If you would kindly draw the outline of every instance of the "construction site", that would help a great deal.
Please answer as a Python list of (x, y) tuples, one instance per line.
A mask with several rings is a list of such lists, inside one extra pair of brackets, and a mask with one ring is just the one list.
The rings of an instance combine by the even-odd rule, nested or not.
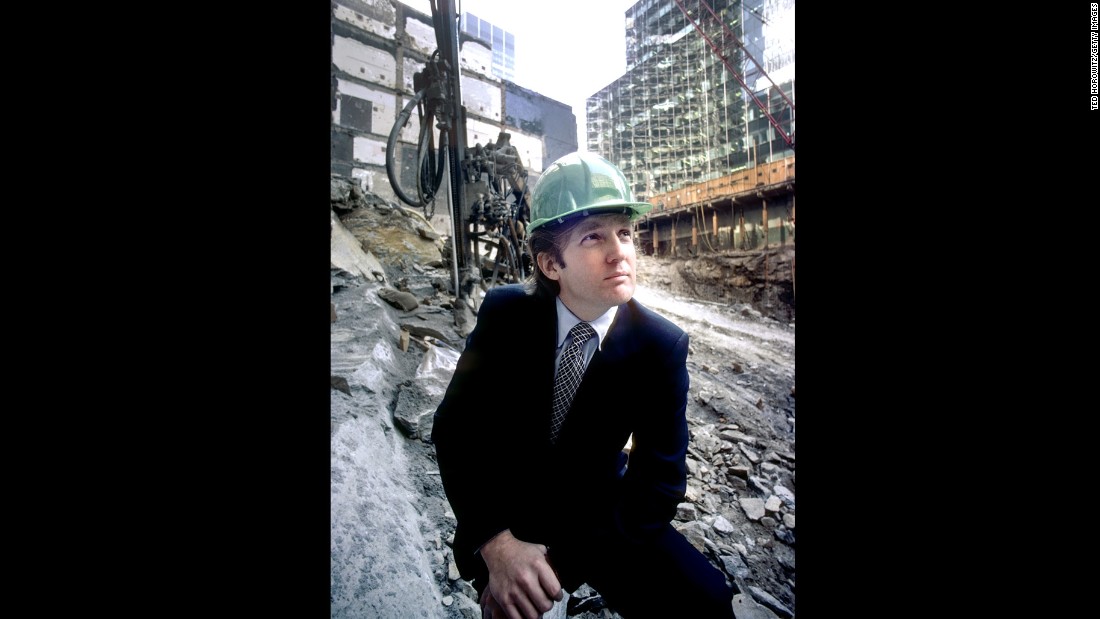
[[(496, 240), (505, 223), (524, 219), (523, 197), (551, 161), (578, 148), (576, 127), (585, 127), (586, 149), (614, 162), (628, 178), (636, 197), (655, 206), (636, 226), (642, 252), (658, 257), (687, 258), (737, 251), (775, 253), (774, 272), (792, 270), (791, 290), (756, 297), (793, 302), (793, 247), (795, 239), (795, 155), (794, 0), (647, 0), (636, 3), (624, 14), (626, 72), (587, 99), (585, 110), (576, 110), (493, 74), (503, 52), (495, 42), (459, 30), (448, 44), (462, 69), (448, 78), (461, 99), (461, 113), (448, 120), (416, 95), (428, 82), (428, 69), (440, 60), (433, 17), (393, 0), (345, 0), (333, 3), (333, 76), (332, 174), (355, 179), (365, 190), (422, 209), (436, 230), (455, 239), (459, 265), (509, 244), (510, 253), (501, 251), (500, 277), (513, 280), (527, 271), (519, 232), (505, 243)], [(434, 113), (437, 125), (447, 126), (456, 164), (444, 175), (444, 151), (426, 144), (436, 138), (421, 124)], [(457, 178), (473, 165), (482, 178)], [(509, 157), (508, 164), (487, 159), (488, 153)], [(421, 110), (415, 116), (409, 107), (414, 101)]]
[(794, 1), (644, 1), (636, 4), (625, 14), (627, 73), (586, 100), (587, 148), (615, 162), (631, 181), (634, 192), (656, 206), (639, 228), (645, 250), (659, 256), (793, 244), (795, 211), (794, 102)]
[[(526, 246), (530, 191), (554, 160), (582, 149), (600, 155), (622, 170), (636, 199), (653, 207), (634, 222), (639, 285), (676, 297), (645, 296), (692, 326), (693, 355), (688, 413), (698, 444), (690, 458), (689, 495), (675, 524), (738, 586), (742, 619), (794, 618), (795, 63), (794, 0), (639, 0), (626, 10), (618, 27), (625, 33), (625, 72), (575, 108), (511, 81), (510, 41), (491, 15), (463, 15), (460, 3), (437, 0), (333, 0), (331, 25), (332, 411), (331, 616), (479, 617), (474, 592), (457, 574), (449, 545), (454, 523), (434, 465), (429, 425), (453, 360), (476, 321), (480, 301), (492, 286), (524, 281), (536, 267)], [(579, 591), (557, 617), (618, 619), (591, 591)]]

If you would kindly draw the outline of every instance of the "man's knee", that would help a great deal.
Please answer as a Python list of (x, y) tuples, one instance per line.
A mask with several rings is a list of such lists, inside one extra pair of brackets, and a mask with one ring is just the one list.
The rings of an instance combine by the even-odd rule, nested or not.
[(731, 618), (734, 587), (727, 582), (725, 574), (670, 525), (665, 531), (646, 541), (618, 546), (620, 554), (613, 557), (604, 556), (585, 563), (585, 575), (596, 590), (602, 594), (607, 602), (625, 617), (645, 616), (677, 616)]

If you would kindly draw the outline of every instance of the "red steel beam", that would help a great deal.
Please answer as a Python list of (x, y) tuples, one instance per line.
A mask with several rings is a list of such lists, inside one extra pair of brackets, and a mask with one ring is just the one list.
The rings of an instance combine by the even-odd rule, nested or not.
[[(769, 112), (764, 104), (759, 100), (737, 72), (730, 64), (726, 57), (695, 21), (684, 6), (682, 0), (675, 0), (677, 4), (684, 14), (743, 88), (748, 95), (767, 118), (773, 127), (781, 136), (790, 148), (794, 150), (794, 142), (782, 129), (779, 124)], [(748, 54), (743, 45), (733, 37), (739, 46)]]
[(745, 54), (753, 63), (757, 68), (779, 93), (780, 95), (787, 103), (793, 111), (796, 106), (774, 82), (767, 73), (761, 64), (755, 59), (744, 45), (726, 25), (724, 21), (717, 16), (709, 5), (705, 0), (700, 0), (700, 4), (702, 4), (712, 16), (717, 21), (721, 24), (724, 31)]

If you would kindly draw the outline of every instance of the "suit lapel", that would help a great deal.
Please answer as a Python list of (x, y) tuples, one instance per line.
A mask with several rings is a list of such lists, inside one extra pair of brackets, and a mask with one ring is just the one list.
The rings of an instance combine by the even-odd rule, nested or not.
[[(533, 366), (531, 374), (531, 396), (532, 409), (528, 411), (536, 425), (535, 431), (543, 440), (548, 448), (550, 432), (554, 383), (554, 371), (556, 350), (557, 328), (556, 301), (552, 299), (548, 302), (541, 302), (536, 309), (537, 315), (531, 316), (528, 324), (539, 325), (547, 325), (537, 327), (531, 337), (532, 345), (531, 355)], [(520, 358), (517, 363), (523, 363)]]

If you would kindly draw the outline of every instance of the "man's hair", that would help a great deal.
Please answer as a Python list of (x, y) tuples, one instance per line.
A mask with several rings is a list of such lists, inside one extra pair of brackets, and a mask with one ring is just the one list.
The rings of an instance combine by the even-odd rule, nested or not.
[(547, 224), (539, 227), (529, 235), (527, 242), (529, 255), (532, 259), (532, 273), (524, 282), (526, 292), (531, 295), (547, 298), (556, 298), (560, 292), (560, 286), (558, 282), (547, 277), (542, 271), (538, 263), (538, 257), (540, 253), (548, 253), (559, 267), (565, 267), (562, 251), (563, 246), (573, 228), (581, 221), (582, 217), (573, 217), (559, 224)]

